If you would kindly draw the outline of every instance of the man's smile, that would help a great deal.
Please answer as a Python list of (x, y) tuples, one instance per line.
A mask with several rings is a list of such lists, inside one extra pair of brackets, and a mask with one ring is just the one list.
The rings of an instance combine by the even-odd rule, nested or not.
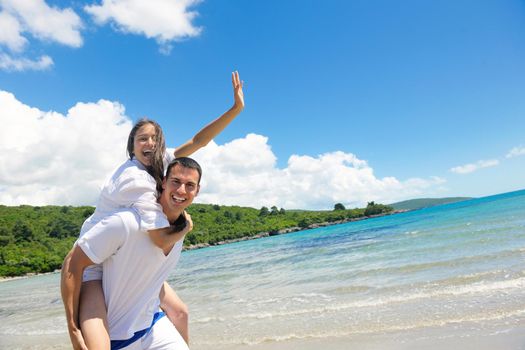
[(184, 203), (182, 202), (186, 201), (186, 199), (181, 197), (178, 197), (173, 195), (172, 198), (176, 203)]

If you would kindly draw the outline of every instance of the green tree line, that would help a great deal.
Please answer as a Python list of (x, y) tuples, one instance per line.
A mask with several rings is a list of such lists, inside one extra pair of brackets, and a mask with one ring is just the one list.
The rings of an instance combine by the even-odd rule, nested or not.
[[(64, 258), (78, 236), (82, 224), (94, 211), (94, 207), (50, 206), (29, 206), (25, 205), (13, 207), (0, 205), (0, 276), (15, 276), (31, 273), (40, 273), (53, 271), (60, 268)], [(264, 232), (275, 233), (286, 228), (307, 228), (315, 224), (340, 222), (390, 212), (394, 209), (371, 201), (366, 208), (345, 209), (343, 205), (335, 205), (334, 210), (318, 211), (287, 210), (274, 206), (257, 209), (237, 206), (226, 206), (203, 204), (193, 204), (188, 210), (194, 222), (194, 229), (185, 238), (185, 246), (204, 244), (214, 245), (224, 241), (254, 236)]]

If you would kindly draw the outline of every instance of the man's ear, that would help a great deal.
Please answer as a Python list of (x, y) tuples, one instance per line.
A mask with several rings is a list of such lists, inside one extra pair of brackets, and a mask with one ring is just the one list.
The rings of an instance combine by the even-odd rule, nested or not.
[(166, 179), (165, 177), (162, 181), (162, 189), (165, 190), (166, 188)]
[(196, 197), (199, 193), (200, 189), (200, 184), (197, 185), (197, 190), (195, 194)]

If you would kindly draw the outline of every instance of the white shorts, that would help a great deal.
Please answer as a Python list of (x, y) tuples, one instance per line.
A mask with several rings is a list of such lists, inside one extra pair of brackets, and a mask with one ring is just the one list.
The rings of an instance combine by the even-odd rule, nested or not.
[(187, 345), (179, 333), (166, 316), (164, 316), (157, 321), (149, 332), (140, 339), (121, 350), (189, 350)]
[(102, 264), (98, 264), (94, 265), (91, 265), (85, 268), (83, 274), (83, 282), (85, 282), (95, 280), (102, 280), (103, 272)]

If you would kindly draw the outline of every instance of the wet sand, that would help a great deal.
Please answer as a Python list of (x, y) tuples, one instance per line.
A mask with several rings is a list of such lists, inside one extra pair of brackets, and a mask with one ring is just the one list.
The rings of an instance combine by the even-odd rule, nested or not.
[[(447, 350), (451, 349), (474, 350), (525, 350), (525, 319), (519, 317), (505, 327), (500, 324), (492, 326), (485, 324), (481, 330), (476, 323), (454, 323), (439, 327), (431, 327), (393, 332), (361, 334), (352, 335), (341, 337), (327, 337), (323, 336), (301, 339), (285, 339), (278, 341), (270, 341), (258, 344), (229, 345), (225, 346), (206, 344), (205, 335), (201, 334), (193, 334), (192, 350), (284, 350), (345, 350), (349, 349), (370, 350)], [(61, 350), (70, 349), (68, 334), (62, 334), (7, 335), (0, 336), (0, 348), (14, 350)]]
[[(463, 325), (449, 325), (445, 327), (422, 329), (415, 331), (394, 332), (382, 334), (371, 334), (346, 337), (338, 337), (311, 339), (294, 339), (278, 342), (266, 343), (254, 345), (241, 345), (227, 348), (233, 350), (294, 350), (298, 349), (305, 350), (346, 350), (350, 349), (371, 350), (448, 350), (456, 349), (469, 350), (525, 350), (525, 322), (519, 326), (506, 329), (496, 328), (492, 329), (476, 330), (473, 324), (470, 328)], [(191, 350), (223, 349), (220, 347), (202, 346), (193, 346)]]

